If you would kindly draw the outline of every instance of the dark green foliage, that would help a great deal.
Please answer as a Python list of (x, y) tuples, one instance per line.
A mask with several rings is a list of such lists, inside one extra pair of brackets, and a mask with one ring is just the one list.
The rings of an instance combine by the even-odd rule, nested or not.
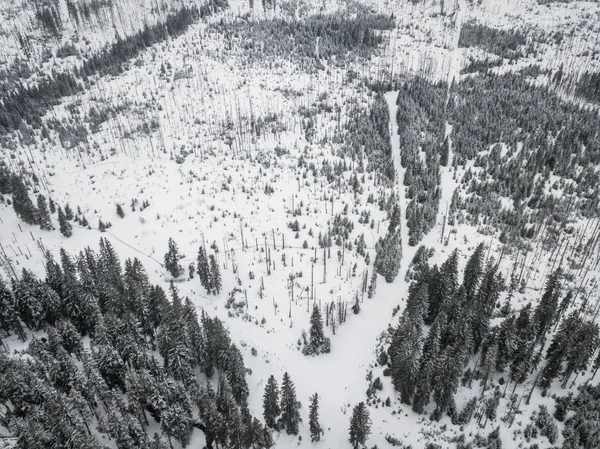
[(64, 211), (65, 217), (68, 221), (72, 221), (74, 217), (73, 211), (72, 210), (69, 204), (67, 203), (65, 206)]
[(600, 420), (598, 420), (598, 415), (600, 408), (600, 385), (586, 385), (581, 388), (578, 394), (574, 399), (570, 408), (575, 414), (565, 421), (565, 427), (563, 431), (564, 440), (563, 445), (563, 449), (584, 449), (600, 447)]
[(381, 94), (377, 94), (369, 111), (364, 111), (357, 107), (350, 117), (350, 121), (347, 127), (347, 133), (344, 137), (344, 153), (354, 158), (366, 156), (368, 163), (366, 169), (369, 173), (373, 171), (386, 177), (388, 181), (394, 182), (395, 172), (392, 160), (391, 147), (389, 135), (389, 109), (385, 97)]
[(355, 406), (350, 420), (349, 435), (349, 442), (353, 445), (354, 449), (358, 449), (361, 446), (365, 445), (368, 437), (371, 432), (371, 420), (369, 411), (364, 402), (361, 402)]
[(168, 244), (168, 248), (167, 252), (164, 257), (164, 265), (166, 270), (176, 279), (181, 273), (181, 269), (179, 264), (180, 254), (177, 246), (173, 239), (169, 237)]
[(276, 428), (277, 424), (277, 420), (281, 412), (279, 401), (279, 391), (276, 379), (272, 374), (268, 379), (263, 398), (263, 417), (264, 417), (266, 426), (270, 428)]
[(45, 196), (41, 194), (38, 194), (37, 199), (37, 216), (36, 220), (42, 230), (52, 230), (54, 229), (48, 209)]
[[(271, 56), (292, 58), (304, 68), (312, 68), (319, 65), (320, 60), (327, 60), (339, 65), (357, 55), (368, 56), (384, 40), (379, 30), (388, 30), (394, 28), (394, 21), (391, 16), (371, 13), (365, 10), (353, 17), (340, 13), (311, 15), (301, 21), (281, 18), (271, 20), (245, 21), (237, 21), (230, 23), (220, 23), (214, 25), (220, 33), (233, 34), (248, 42), (254, 42), (245, 47), (245, 53), (250, 61)], [(318, 58), (315, 52), (315, 37), (320, 37)]]
[(523, 33), (516, 29), (502, 30), (491, 28), (473, 21), (462, 24), (458, 44), (460, 48), (478, 47), (506, 59), (516, 59), (523, 56), (519, 48), (526, 44), (526, 37)]
[(329, 338), (325, 337), (323, 327), (322, 315), (320, 309), (315, 304), (310, 320), (310, 328), (309, 332), (310, 338), (308, 344), (304, 347), (302, 351), (304, 355), (317, 355), (321, 353), (329, 353), (331, 349), (331, 342)]
[(314, 395), (310, 397), (309, 414), (309, 428), (311, 436), (311, 442), (316, 442), (320, 441), (321, 435), (324, 433), (319, 422), (319, 414), (318, 410), (319, 404), (319, 397), (316, 392)]
[(300, 403), (296, 398), (295, 386), (291, 380), (288, 373), (286, 372), (283, 377), (281, 389), (281, 397), (280, 402), (281, 416), (279, 419), (279, 424), (282, 429), (285, 429), (288, 435), (297, 435), (299, 432), (299, 423), (301, 420), (299, 412), (300, 407)]
[(535, 423), (536, 427), (540, 430), (540, 435), (547, 437), (549, 442), (553, 445), (558, 437), (558, 429), (553, 419), (548, 412), (547, 408), (543, 405), (540, 405), (539, 411), (535, 419)]
[(41, 126), (42, 118), (49, 108), (59, 103), (62, 97), (71, 95), (83, 89), (82, 85), (78, 82), (77, 77), (88, 78), (96, 75), (117, 74), (122, 72), (126, 66), (126, 62), (136, 57), (145, 49), (164, 40), (169, 36), (174, 37), (181, 35), (192, 24), (198, 19), (210, 15), (219, 10), (228, 6), (226, 0), (210, 0), (200, 7), (184, 7), (166, 17), (164, 21), (145, 27), (137, 33), (124, 38), (118, 37), (115, 43), (104, 48), (85, 61), (75, 74), (70, 71), (55, 72), (50, 76), (42, 78), (34, 85), (17, 89), (4, 96), (0, 109), (0, 134), (19, 129), (22, 123), (26, 122), (37, 128)]
[(401, 237), (400, 232), (395, 232), (392, 234), (388, 233), (384, 238), (379, 240), (376, 245), (376, 255), (374, 265), (376, 272), (382, 275), (388, 283), (394, 280), (399, 270), (401, 261), (402, 254)]
[[(550, 88), (532, 85), (526, 77), (519, 74), (468, 76), (453, 87), (453, 94), (448, 105), (449, 119), (452, 123), (453, 165), (463, 165), (470, 160), (478, 167), (477, 171), (467, 170), (461, 182), (469, 198), (462, 196), (453, 202), (456, 209), (462, 211), (467, 223), (478, 226), (483, 222), (504, 232), (504, 242), (531, 237), (551, 213), (553, 218), (546, 221), (545, 231), (542, 236), (547, 244), (558, 244), (559, 231), (565, 216), (571, 208), (577, 208), (586, 217), (590, 217), (598, 208), (589, 195), (596, 195), (599, 188), (599, 174), (592, 170), (574, 171), (573, 166), (592, 167), (599, 163), (600, 136), (596, 133), (597, 115), (572, 102), (564, 101)], [(555, 177), (564, 177), (564, 194), (558, 197), (547, 190), (554, 182)], [(498, 195), (511, 197), (515, 208), (503, 208)], [(519, 176), (510, 175), (518, 172)]]
[[(183, 446), (188, 445), (194, 426), (204, 430), (208, 444), (215, 443), (223, 447), (256, 448), (273, 446), (272, 437), (247, 410), (248, 385), (245, 380), (246, 371), (241, 354), (218, 319), (202, 315), (202, 327), (190, 299), (182, 300), (172, 284), (170, 304), (160, 286), (150, 286), (143, 265), (136, 259), (127, 259), (123, 271), (116, 254), (107, 240), (101, 238), (99, 255), (87, 249), (74, 259), (61, 249), (60, 265), (47, 254), (45, 283), (26, 270), (14, 284), (14, 294), (0, 281), (0, 339), (10, 332), (25, 337), (19, 321), (34, 330), (44, 330), (48, 337), (31, 339), (25, 356), (0, 351), (0, 403), (5, 405), (2, 419), (17, 439), (19, 447), (63, 447), (66, 440), (75, 447), (96, 449), (108, 444), (121, 448), (166, 448), (164, 440), (157, 438), (151, 443), (147, 435), (150, 423), (160, 423), (160, 433), (173, 445), (175, 439)], [(218, 397), (208, 387), (200, 390), (194, 369), (198, 367), (206, 371), (220, 369), (220, 388)], [(151, 352), (156, 346), (164, 360), (164, 367), (158, 364)], [(83, 333), (89, 334), (89, 350), (80, 339)], [(194, 416), (194, 403), (198, 403), (198, 416)]]
[(400, 392), (402, 402), (409, 404), (414, 393), (419, 376), (419, 370), (421, 355), (421, 350), (419, 316), (412, 319), (403, 315), (395, 332), (388, 351), (393, 384), (396, 390)]
[(534, 314), (534, 322), (536, 326), (538, 339), (546, 334), (554, 320), (558, 307), (559, 303), (558, 303), (561, 292), (561, 284), (562, 272), (560, 268), (559, 268), (548, 277), (544, 293)]
[(492, 431), (488, 436), (486, 449), (502, 449), (502, 441), (500, 437), (499, 428), (498, 426), (497, 428)]
[(426, 324), (431, 324), (435, 319), (444, 306), (453, 296), (458, 286), (458, 252), (455, 250), (442, 265), (439, 271), (434, 267), (431, 273), (431, 279), (429, 283), (429, 294), (428, 309), (425, 321)]
[[(416, 78), (400, 87), (396, 103), (398, 107), (396, 115), (400, 143), (402, 167), (406, 168), (403, 184), (408, 187), (407, 196), (410, 200), (406, 210), (406, 218), (409, 231), (409, 245), (415, 246), (434, 225), (437, 214), (440, 194), (439, 183), (440, 173), (439, 168), (445, 130), (445, 104), (447, 93), (447, 85), (440, 83), (433, 85), (421, 78)], [(426, 160), (421, 159), (424, 151)]]
[(11, 189), (13, 197), (13, 207), (16, 213), (25, 223), (33, 225), (38, 223), (38, 212), (35, 207), (28, 194), (27, 188), (20, 176), (14, 175), (12, 177), (12, 184)]
[(222, 284), (220, 272), (218, 264), (217, 264), (215, 256), (212, 253), (209, 257), (210, 261), (210, 273), (209, 277), (210, 279), (210, 283), (213, 293), (218, 294), (222, 288)]
[(592, 103), (600, 104), (600, 72), (593, 72), (587, 71), (581, 75), (577, 81), (575, 92), (577, 95), (589, 102)]
[(72, 234), (72, 227), (70, 223), (68, 222), (66, 217), (60, 206), (58, 208), (58, 213), (59, 229), (62, 235), (66, 237), (70, 237)]

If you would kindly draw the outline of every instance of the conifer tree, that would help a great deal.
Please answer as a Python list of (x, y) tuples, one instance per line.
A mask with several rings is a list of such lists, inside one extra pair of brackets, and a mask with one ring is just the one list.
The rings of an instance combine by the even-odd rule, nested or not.
[(248, 385), (246, 379), (246, 370), (242, 356), (236, 345), (232, 343), (228, 350), (225, 371), (235, 399), (238, 404), (242, 407), (246, 407), (249, 393)]
[(73, 220), (74, 216), (73, 212), (69, 204), (67, 203), (65, 206), (64, 210), (65, 218), (69, 221)]
[(52, 230), (54, 229), (48, 209), (45, 196), (40, 193), (37, 197), (37, 222), (40, 226), (40, 229), (45, 230)]
[(200, 246), (199, 248), (197, 260), (198, 261), (197, 266), (198, 276), (203, 287), (209, 292), (213, 289), (210, 282), (210, 269), (207, 256), (203, 246)]
[(395, 332), (388, 352), (390, 359), (390, 366), (393, 384), (396, 390), (400, 392), (402, 403), (409, 404), (414, 392), (419, 375), (420, 359), (421, 355), (420, 334), (420, 329), (412, 322), (407, 317), (403, 316)]
[(314, 395), (310, 397), (309, 414), (309, 425), (311, 437), (311, 442), (320, 441), (321, 436), (323, 432), (319, 422), (319, 414), (318, 410), (319, 404), (319, 397), (316, 392)]
[(299, 423), (301, 420), (299, 410), (301, 405), (299, 401), (297, 401), (296, 396), (295, 387), (287, 372), (285, 372), (282, 381), (280, 406), (281, 410), (281, 417), (279, 421), (282, 428), (286, 429), (287, 434), (297, 435), (299, 432)]
[(263, 398), (263, 416), (267, 427), (275, 429), (277, 425), (277, 419), (281, 411), (279, 404), (279, 392), (277, 382), (274, 376), (272, 374), (268, 379)]
[(175, 242), (172, 238), (169, 238), (168, 243), (168, 250), (164, 257), (164, 265), (166, 270), (176, 279), (180, 274), (180, 270), (179, 261), (180, 256), (178, 248)]
[(310, 329), (309, 333), (310, 337), (310, 343), (313, 348), (316, 349), (324, 342), (324, 336), (323, 323), (321, 313), (319, 308), (315, 305), (312, 312), (310, 320)]
[(369, 412), (364, 402), (361, 402), (354, 407), (350, 423), (349, 433), (350, 435), (349, 442), (353, 445), (354, 449), (358, 449), (360, 445), (364, 446), (371, 431), (371, 421)]
[(558, 302), (561, 291), (561, 286), (562, 270), (559, 268), (548, 277), (544, 292), (538, 306), (535, 311), (534, 316), (534, 320), (536, 327), (538, 340), (547, 333), (554, 320), (558, 307)]
[(117, 203), (116, 206), (116, 211), (117, 215), (121, 218), (124, 218), (125, 214), (123, 209), (120, 203)]
[(37, 224), (37, 217), (38, 213), (33, 203), (29, 197), (27, 189), (21, 177), (13, 174), (12, 181), (13, 207), (16, 213), (25, 223), (33, 225), (33, 224)]
[(456, 249), (443, 264), (438, 271), (434, 269), (431, 281), (429, 284), (430, 288), (429, 295), (429, 306), (425, 324), (431, 324), (435, 319), (442, 308), (444, 303), (452, 298), (457, 288), (458, 278), (458, 253)]
[(221, 277), (219, 267), (213, 254), (211, 254), (209, 258), (210, 258), (210, 283), (212, 290), (212, 292), (216, 294), (220, 293), (222, 285)]
[(475, 250), (469, 259), (465, 268), (464, 274), (463, 285), (465, 289), (465, 295), (467, 303), (471, 302), (475, 296), (479, 281), (483, 272), (483, 258), (484, 244), (480, 243)]
[(66, 237), (70, 237), (72, 234), (72, 226), (67, 220), (65, 215), (60, 207), (58, 207), (58, 213), (59, 229), (62, 235)]
[(377, 271), (373, 270), (368, 288), (367, 294), (369, 299), (371, 299), (375, 293), (376, 292), (377, 276)]
[(497, 272), (497, 268), (493, 261), (488, 264), (482, 279), (472, 305), (472, 322), (471, 326), (472, 330), (473, 352), (476, 353), (489, 331), (489, 324), (492, 314), (500, 293), (500, 280)]

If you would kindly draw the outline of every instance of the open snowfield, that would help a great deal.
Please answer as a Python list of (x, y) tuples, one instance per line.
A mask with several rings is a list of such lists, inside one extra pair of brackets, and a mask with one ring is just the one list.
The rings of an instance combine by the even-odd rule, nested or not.
[[(457, 48), (461, 25), (474, 18), (488, 26), (573, 31), (573, 35), (558, 46), (539, 44), (537, 62), (542, 67), (555, 67), (563, 62), (570, 74), (598, 67), (597, 37), (600, 32), (600, 3), (579, 2), (543, 6), (534, 1), (448, 2), (443, 16), (438, 2), (376, 1), (283, 2), (279, 8), (265, 13), (258, 1), (250, 14), (247, 2), (234, 0), (228, 10), (191, 25), (182, 35), (164, 40), (140, 53), (122, 73), (92, 79), (84, 91), (68, 96), (44, 115), (48, 138), (14, 132), (4, 139), (1, 157), (13, 171), (33, 174), (39, 181), (34, 189), (89, 220), (89, 229), (73, 222), (73, 235), (66, 239), (58, 230), (44, 231), (20, 221), (10, 204), (0, 204), (1, 275), (6, 281), (25, 268), (44, 278), (44, 251), (57, 256), (61, 247), (74, 256), (87, 246), (97, 250), (101, 236), (109, 239), (122, 261), (136, 257), (144, 264), (151, 282), (168, 290), (172, 278), (163, 265), (168, 239), (173, 237), (183, 257), (180, 262), (186, 272), (174, 281), (182, 297), (190, 297), (197, 310), (222, 319), (245, 358), (251, 414), (262, 419), (262, 397), (268, 376), (289, 372), (296, 386), (303, 422), (298, 436), (274, 432), (275, 449), (320, 447), (330, 449), (348, 447), (348, 428), (353, 406), (365, 399), (370, 380), (380, 377), (384, 388), (375, 394), (382, 402), (370, 406), (372, 425), (367, 447), (393, 448), (385, 438), (388, 434), (417, 449), (432, 441), (444, 449), (457, 447), (450, 439), (460, 433), (485, 436), (499, 425), (505, 448), (523, 447), (520, 433), (540, 404), (553, 408), (552, 393), (567, 394), (556, 382), (546, 398), (536, 389), (528, 406), (523, 403), (512, 427), (500, 420), (508, 410), (508, 399), (500, 404), (496, 418), (483, 429), (474, 420), (459, 429), (446, 415), (438, 422), (428, 420), (436, 405), (432, 402), (421, 416), (402, 403), (376, 357), (387, 345), (408, 297), (408, 268), (420, 244), (434, 250), (429, 264), (441, 264), (458, 248), (460, 273), (477, 245), (484, 242), (486, 260), (495, 259), (505, 280), (520, 269), (526, 284), (509, 299), (514, 312), (540, 299), (547, 277), (564, 257), (567, 288), (579, 290), (573, 308), (597, 297), (599, 248), (589, 255), (582, 248), (592, 245), (598, 218), (568, 217), (574, 232), (563, 237), (558, 251), (535, 242), (526, 250), (503, 245), (494, 229), (447, 223), (446, 210), (468, 167), (440, 167), (441, 196), (435, 225), (416, 246), (410, 246), (406, 218), (407, 197), (395, 116), (397, 89), (384, 93), (390, 116), (389, 135), (396, 178), (388, 183), (378, 172), (358, 169), (358, 161), (344, 156), (342, 141), (353, 111), (370, 109), (376, 95), (363, 84), (420, 74), (428, 79), (457, 83), (466, 60), (481, 50)], [(357, 4), (394, 17), (395, 29), (380, 31), (384, 41), (371, 55), (339, 61), (323, 59), (317, 65), (282, 55), (257, 59), (247, 34), (233, 32), (223, 24), (257, 20), (265, 16), (302, 18), (319, 13), (351, 11)], [(81, 35), (77, 49), (93, 51), (164, 17), (168, 8), (176, 10), (181, 1), (150, 6), (143, 2), (119, 0), (117, 10), (136, 13), (119, 16), (114, 30), (104, 30), (100, 24), (86, 28), (69, 22), (62, 43)], [(378, 206), (378, 198), (396, 194), (401, 212), (402, 260), (397, 277), (389, 284), (379, 275), (374, 296), (368, 299), (363, 287), (372, 277), (376, 243), (388, 230), (389, 215)], [(312, 357), (302, 355), (302, 331), (308, 332), (312, 307), (322, 308), (335, 304), (334, 326), (329, 321), (324, 331), (331, 340), (331, 353)], [(216, 254), (224, 285), (219, 295), (208, 294), (197, 277), (188, 279), (188, 264), (195, 263), (200, 245)], [(33, 18), (29, 12), (5, 5), (2, 13), (15, 19), (1, 29), (0, 53), (9, 65), (16, 56), (13, 28), (26, 30)], [(329, 248), (319, 246), (319, 236), (328, 235), (337, 213), (355, 223), (348, 239)], [(308, 425), (308, 398), (316, 392), (321, 396), (320, 421), (325, 433), (319, 443), (311, 443)], [(460, 386), (456, 398), (457, 409), (482, 392), (478, 379), (471, 388)], [(320, 172), (324, 163), (345, 165), (333, 182)], [(43, 37), (32, 36), (36, 64), (42, 62)], [(189, 447), (200, 448), (205, 444), (203, 433), (195, 429)], [(356, 242), (362, 233), (370, 262), (356, 252)], [(77, 66), (78, 61), (51, 59), (44, 64), (66, 67)], [(496, 372), (491, 382), (503, 389), (506, 374)], [(338, 307), (348, 307), (347, 322), (337, 323)], [(531, 389), (531, 379), (515, 388), (521, 397)], [(7, 340), (10, 351), (23, 348), (15, 338)], [(98, 220), (113, 224), (104, 232), (98, 231)], [(573, 391), (590, 376), (588, 372), (569, 388)], [(516, 66), (531, 64), (535, 56), (520, 59)], [(360, 314), (351, 313), (355, 298), (359, 298)], [(116, 215), (116, 204), (122, 204), (126, 217)], [(353, 177), (360, 179), (360, 189), (352, 188)], [(498, 303), (504, 304), (508, 294), (503, 290)], [(447, 134), (452, 142), (452, 126), (447, 123)], [(579, 28), (583, 19), (591, 27)], [(297, 232), (289, 225), (298, 220)], [(562, 435), (553, 446), (562, 445)]]

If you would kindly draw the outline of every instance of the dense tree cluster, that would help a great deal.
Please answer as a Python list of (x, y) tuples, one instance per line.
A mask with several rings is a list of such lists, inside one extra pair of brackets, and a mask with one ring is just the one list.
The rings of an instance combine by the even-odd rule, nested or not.
[(447, 85), (441, 82), (433, 85), (419, 77), (400, 87), (396, 103), (398, 107), (396, 117), (401, 153), (401, 164), (406, 170), (403, 182), (407, 188), (407, 196), (410, 200), (406, 209), (407, 224), (409, 231), (409, 245), (415, 246), (434, 225), (438, 209), (440, 194), (440, 177), (439, 166), (448, 164), (448, 142), (444, 142), (445, 134), (445, 105), (447, 93)]
[[(0, 402), (3, 406), (2, 425), (16, 437), (20, 447), (61, 447), (68, 440), (76, 447), (103, 448), (99, 435), (105, 434), (119, 448), (165, 448), (172, 439), (186, 446), (195, 427), (205, 432), (208, 447), (215, 443), (221, 446), (240, 448), (271, 447), (271, 435), (260, 422), (251, 416), (247, 408), (248, 386), (243, 358), (221, 321), (203, 314), (199, 318), (189, 298), (182, 298), (172, 283), (168, 296), (160, 286), (151, 285), (140, 261), (127, 259), (123, 267), (108, 240), (101, 238), (99, 253), (87, 248), (74, 258), (61, 249), (59, 262), (47, 255), (45, 280), (41, 280), (27, 270), (9, 286), (0, 280), (0, 341), (13, 334), (25, 342), (29, 334), (26, 329), (42, 333), (43, 337), (31, 337), (24, 354), (0, 352)], [(209, 383), (202, 387), (199, 370), (209, 378), (218, 370), (219, 388), (216, 394)], [(149, 428), (160, 429), (162, 435), (148, 436)], [(292, 416), (285, 425), (290, 426), (294, 422)], [(295, 409), (285, 402), (288, 412)], [(287, 382), (286, 391), (294, 390)]]
[[(0, 103), (0, 135), (19, 129), (22, 123), (26, 122), (36, 128), (40, 127), (42, 118), (48, 109), (59, 103), (62, 97), (76, 93), (83, 87), (79, 79), (84, 81), (95, 75), (116, 74), (123, 71), (125, 63), (135, 57), (143, 50), (163, 40), (169, 36), (175, 37), (183, 33), (196, 20), (228, 6), (227, 0), (209, 0), (199, 8), (195, 7), (183, 7), (178, 11), (167, 16), (164, 21), (151, 26), (147, 26), (137, 33), (123, 38), (119, 37), (115, 43), (103, 49), (86, 61), (74, 72), (58, 72), (54, 71), (48, 76), (38, 80), (29, 87), (21, 86), (16, 90), (7, 92)], [(44, 20), (54, 27), (50, 21), (52, 17)]]
[(526, 35), (517, 29), (497, 29), (472, 21), (464, 23), (461, 27), (458, 45), (462, 48), (475, 47), (479, 47), (488, 52), (506, 59), (517, 59), (523, 56), (522, 48), (527, 42)]
[(366, 169), (369, 173), (373, 171), (386, 177), (390, 182), (394, 182), (395, 174), (392, 158), (389, 134), (389, 127), (390, 119), (388, 106), (384, 96), (378, 92), (369, 111), (365, 111), (360, 108), (353, 109), (346, 127), (347, 133), (344, 137), (344, 143), (343, 152), (355, 159), (366, 157), (368, 163)]
[[(513, 383), (513, 393), (518, 384), (523, 384), (540, 364), (542, 368), (533, 377), (533, 389), (537, 384), (546, 391), (558, 376), (564, 388), (578, 374), (587, 370), (600, 340), (598, 325), (576, 312), (566, 316), (571, 296), (562, 292), (562, 273), (559, 268), (548, 277), (542, 296), (534, 309), (529, 303), (516, 314), (510, 314), (494, 326), (491, 321), (499, 304), (500, 294), (505, 287), (494, 260), (484, 261), (484, 248), (482, 244), (477, 247), (468, 260), (460, 283), (458, 269), (458, 254), (455, 250), (440, 267), (430, 267), (426, 260), (421, 259), (415, 267), (406, 307), (393, 334), (387, 353), (387, 362), (393, 385), (399, 393), (401, 401), (412, 406), (414, 411), (421, 413), (433, 397), (437, 406), (433, 415), (437, 420), (445, 411), (459, 424), (469, 420), (475, 409), (475, 402), (468, 404), (460, 414), (455, 414), (454, 397), (462, 378), (471, 383), (473, 376), (481, 380), (485, 403), (479, 416), (489, 418), (494, 416), (499, 398), (499, 392), (484, 397), (484, 393), (498, 371), (508, 373), (505, 390)], [(542, 353), (546, 339), (558, 324), (560, 330), (555, 334), (544, 358)], [(475, 357), (476, 372), (464, 371), (467, 364)]]
[[(473, 159), (475, 168), (467, 170), (461, 182), (461, 191), (454, 196), (450, 207), (452, 214), (476, 226), (482, 223), (495, 226), (510, 236), (530, 238), (545, 222), (545, 237), (555, 241), (564, 216), (577, 209), (587, 218), (598, 211), (597, 197), (600, 193), (600, 178), (594, 167), (600, 163), (600, 136), (597, 132), (597, 113), (562, 100), (548, 88), (531, 84), (522, 75), (510, 74), (499, 76), (483, 75), (466, 78), (453, 87), (448, 110), (452, 126), (453, 165), (463, 165)], [(512, 208), (503, 207), (500, 197), (512, 199)], [(560, 188), (563, 195), (554, 194)]]
[(207, 255), (205, 247), (200, 245), (197, 258), (197, 270), (198, 276), (202, 285), (207, 291), (209, 293), (217, 294), (221, 291), (222, 284), (219, 266), (217, 262), (214, 254)]
[(301, 21), (280, 17), (269, 20), (254, 20), (250, 21), (245, 18), (232, 22), (213, 23), (216, 32), (225, 35), (227, 40), (234, 36), (244, 42), (244, 54), (239, 56), (247, 57), (250, 63), (262, 60), (269, 57), (286, 58), (294, 58), (295, 63), (312, 68), (320, 65), (319, 60), (328, 60), (333, 64), (343, 65), (346, 60), (353, 59), (356, 55), (366, 57), (384, 40), (379, 30), (389, 30), (395, 26), (395, 21), (391, 15), (374, 14), (365, 10), (353, 17), (343, 13), (310, 15)]

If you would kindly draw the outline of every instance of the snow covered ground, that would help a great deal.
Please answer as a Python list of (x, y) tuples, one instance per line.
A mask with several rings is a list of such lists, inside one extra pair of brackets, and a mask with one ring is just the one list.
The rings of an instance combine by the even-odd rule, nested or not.
[[(253, 415), (262, 416), (262, 395), (267, 377), (289, 371), (302, 404), (301, 439), (276, 433), (276, 448), (312, 447), (307, 425), (309, 395), (317, 392), (321, 397), (321, 424), (326, 431), (319, 448), (348, 447), (348, 425), (353, 405), (365, 399), (368, 373), (382, 377), (382, 367), (376, 366), (376, 350), (384, 333), (398, 321), (391, 311), (404, 305), (408, 288), (405, 274), (417, 248), (407, 245), (406, 202), (395, 118), (395, 91), (385, 94), (391, 116), (390, 133), (396, 176), (395, 186), (386, 186), (367, 173), (363, 193), (357, 194), (347, 185), (330, 184), (297, 163), (301, 156), (319, 168), (324, 161), (341, 162), (335, 138), (355, 103), (365, 109), (374, 99), (357, 81), (347, 81), (350, 68), (376, 78), (378, 65), (383, 73), (426, 73), (431, 79), (457, 80), (467, 50), (457, 48), (460, 25), (473, 16), (493, 26), (507, 26), (517, 10), (519, 19), (553, 28), (555, 21), (568, 28), (571, 15), (589, 14), (592, 23), (598, 7), (576, 3), (539, 7), (536, 2), (484, 2), (477, 8), (461, 0), (441, 17), (435, 4), (414, 5), (410, 2), (373, 2), (376, 10), (395, 13), (398, 28), (386, 34), (386, 46), (369, 61), (358, 61), (344, 68), (325, 62), (326, 70), (311, 73), (284, 59), (243, 63), (241, 43), (226, 47), (225, 38), (207, 23), (198, 23), (181, 36), (150, 48), (122, 75), (103, 78), (87, 90), (51, 110), (46, 118), (87, 124), (91, 110), (108, 111), (108, 119), (94, 132), (89, 129), (86, 141), (69, 150), (61, 149), (57, 131), (50, 131), (55, 143), (39, 139), (3, 155), (11, 166), (24, 165), (42, 181), (41, 191), (59, 203), (79, 207), (94, 229), (75, 228), (70, 239), (20, 223), (9, 205), (0, 206), (0, 242), (15, 271), (26, 267), (43, 276), (42, 247), (56, 255), (60, 246), (75, 254), (88, 245), (96, 249), (101, 236), (109, 238), (122, 259), (137, 257), (145, 264), (152, 282), (167, 286), (170, 279), (162, 265), (168, 238), (173, 237), (184, 255), (183, 266), (195, 261), (198, 247), (204, 242), (217, 248), (225, 286), (221, 295), (206, 295), (197, 278), (178, 282), (181, 293), (192, 298), (197, 307), (226, 320), (233, 340), (241, 342), (245, 363), (250, 369), (250, 408)], [(334, 246), (324, 268), (324, 253), (317, 243), (319, 233), (326, 234), (333, 216), (347, 209), (355, 224), (352, 241), (363, 232), (371, 261), (375, 258), (374, 246), (387, 229), (386, 214), (367, 202), (368, 195), (397, 192), (402, 213), (403, 260), (395, 282), (387, 284), (380, 276), (375, 297), (363, 300), (361, 312), (333, 331), (330, 325), (325, 331), (332, 341), (332, 353), (315, 357), (304, 357), (298, 344), (303, 330), (308, 330), (310, 311), (315, 304), (350, 303), (374, 268), (354, 251), (343, 250), (343, 260)], [(384, 388), (379, 397), (392, 397), (392, 407), (371, 408), (373, 427), (367, 446), (392, 447), (384, 438), (390, 434), (417, 449), (429, 441), (437, 441), (444, 447), (455, 447), (446, 441), (457, 429), (440, 430), (450, 419), (433, 424), (398, 404), (390, 382), (383, 378)], [(424, 237), (422, 244), (435, 250), (432, 262), (440, 264), (457, 247), (463, 264), (479, 242), (485, 242), (489, 256), (499, 257), (503, 247), (494, 236), (482, 235), (469, 226), (445, 226), (445, 211), (459, 180), (450, 166), (441, 168), (441, 197), (436, 226)], [(541, 262), (530, 278), (525, 292), (512, 298), (515, 308), (538, 297), (552, 262), (540, 253)], [(315, 118), (316, 137), (308, 140), (299, 110), (323, 100), (333, 112), (319, 112)], [(232, 288), (239, 287), (236, 298), (249, 300), (239, 317), (224, 305)], [(278, 118), (259, 135), (249, 130), (251, 119), (268, 119), (272, 113)], [(500, 269), (507, 279), (520, 253), (504, 253)], [(538, 404), (553, 402), (536, 391), (531, 406), (522, 409), (524, 424)], [(151, 15), (141, 12), (118, 30), (134, 29)], [(513, 429), (501, 428), (506, 447), (517, 447), (513, 437)], [(235, 2), (223, 18), (247, 11), (245, 4)], [(144, 211), (129, 208), (133, 199), (151, 202)], [(345, 2), (323, 2), (322, 11), (335, 11)], [(368, 211), (375, 224), (356, 222), (362, 211)], [(269, 251), (276, 268), (267, 275), (265, 253)], [(113, 223), (105, 234), (96, 229), (99, 219)], [(110, 43), (111, 33), (100, 31), (98, 43)], [(286, 225), (297, 219), (301, 227), (298, 236)], [(190, 447), (201, 447), (203, 437), (197, 431)], [(304, 13), (315, 12), (316, 3), (304, 2)], [(473, 393), (460, 389), (461, 407)], [(114, 213), (117, 202), (124, 206), (124, 220)], [(475, 435), (479, 430), (473, 422), (463, 432)], [(549, 58), (565, 58), (566, 49), (559, 49)], [(301, 272), (294, 280), (293, 298), (288, 276)], [(312, 271), (314, 295), (310, 293)], [(350, 168), (343, 176), (350, 179)]]

